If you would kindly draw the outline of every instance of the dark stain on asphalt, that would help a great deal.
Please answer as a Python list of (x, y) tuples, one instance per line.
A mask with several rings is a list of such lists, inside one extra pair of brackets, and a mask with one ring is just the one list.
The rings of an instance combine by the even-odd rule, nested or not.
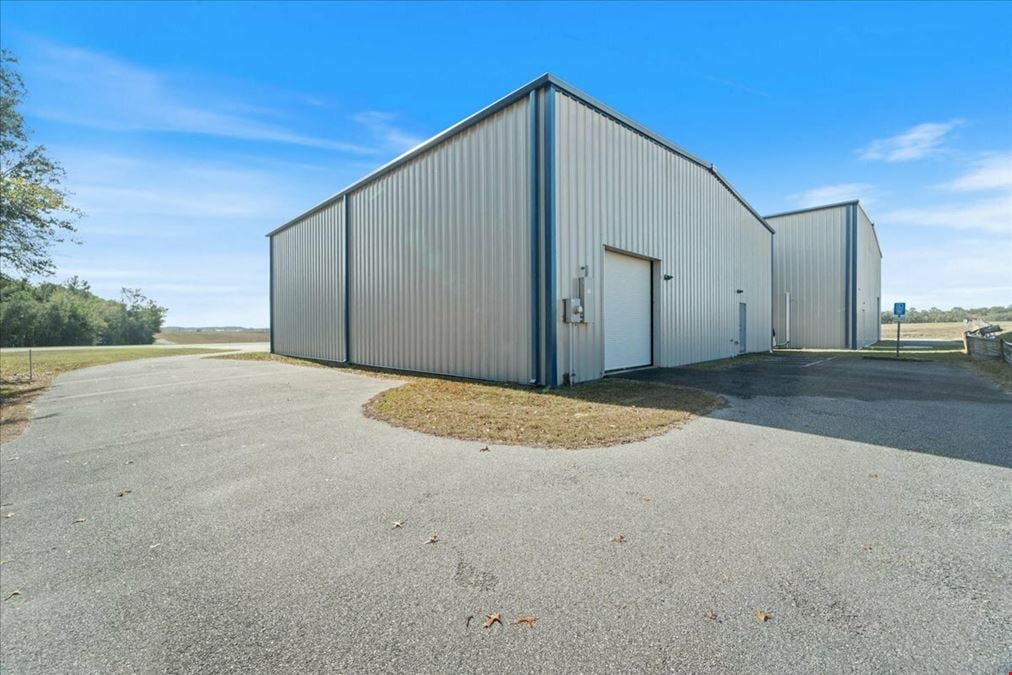
[(466, 561), (460, 561), (457, 566), (453, 579), (454, 583), (463, 587), (474, 587), (484, 591), (493, 590), (498, 583), (498, 577), (490, 572), (483, 570), (479, 570), (473, 565)]

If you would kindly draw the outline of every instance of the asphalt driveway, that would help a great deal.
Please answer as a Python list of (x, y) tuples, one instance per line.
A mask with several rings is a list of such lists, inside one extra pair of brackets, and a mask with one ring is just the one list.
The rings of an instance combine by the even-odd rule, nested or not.
[[(1012, 470), (1008, 469), (1012, 398), (956, 366), (844, 360), (813, 365), (775, 361), (747, 370), (642, 373), (722, 391), (729, 406), (662, 437), (609, 449), (566, 451), (493, 446), (431, 438), (361, 417), (359, 405), (393, 382), (333, 370), (184, 356), (131, 362), (68, 373), (36, 403), (36, 419), (24, 437), (0, 448), (0, 529), (0, 667), (5, 672), (577, 672), (652, 671), (719, 672), (1004, 672), (1011, 667)], [(755, 379), (797, 370), (778, 387)], [(484, 613), (501, 612), (503, 624), (481, 629)], [(540, 616), (532, 629), (510, 621), (526, 613)], [(868, 386), (841, 388), (840, 377)], [(773, 616), (760, 623), (756, 609)]]

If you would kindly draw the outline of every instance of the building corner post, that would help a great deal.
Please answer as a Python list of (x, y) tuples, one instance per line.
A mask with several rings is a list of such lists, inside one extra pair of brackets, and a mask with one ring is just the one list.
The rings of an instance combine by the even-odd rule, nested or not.
[(850, 243), (851, 247), (850, 258), (851, 265), (850, 272), (851, 283), (848, 291), (850, 295), (850, 347), (855, 350), (859, 348), (857, 341), (857, 282), (858, 230), (857, 203), (850, 205), (850, 224), (851, 230)]
[(843, 325), (844, 331), (844, 349), (852, 349), (850, 337), (851, 328), (850, 326), (851, 316), (850, 299), (851, 295), (850, 290), (853, 281), (850, 274), (851, 264), (851, 218), (850, 214), (851, 208), (849, 205), (845, 207), (844, 238), (844, 299), (843, 297), (844, 307)]
[(556, 175), (555, 140), (556, 128), (555, 103), (556, 89), (550, 82), (544, 90), (544, 132), (542, 136), (544, 151), (544, 164), (543, 189), (545, 209), (544, 219), (545, 295), (546, 385), (553, 388), (558, 387), (558, 348), (557, 341), (558, 319), (556, 291), (556, 274), (557, 270), (556, 249)]
[(540, 256), (541, 249), (540, 242), (541, 231), (540, 222), (540, 149), (538, 89), (533, 89), (529, 95), (529, 124), (530, 218), (531, 266), (530, 270), (531, 338), (532, 383), (543, 384), (545, 380), (541, 372), (541, 312), (540, 301), (542, 289), (540, 271), (541, 267)]
[(269, 298), (269, 329), (270, 351), (271, 355), (275, 353), (275, 331), (274, 308), (274, 238), (272, 234), (269, 238), (269, 286), (268, 290)]
[(347, 365), (352, 363), (350, 356), (350, 274), (349, 267), (350, 255), (349, 251), (350, 235), (350, 215), (349, 194), (345, 193), (342, 197), (344, 239), (343, 244), (343, 273), (344, 337), (344, 361)]

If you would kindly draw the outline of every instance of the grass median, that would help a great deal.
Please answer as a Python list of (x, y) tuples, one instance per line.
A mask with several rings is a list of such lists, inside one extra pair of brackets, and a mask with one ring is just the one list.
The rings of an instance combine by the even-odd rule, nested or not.
[(184, 344), (244, 343), (270, 342), (270, 332), (265, 330), (248, 330), (246, 331), (177, 331), (160, 333), (155, 336), (159, 343)]
[(0, 350), (0, 432), (3, 442), (10, 442), (24, 431), (31, 419), (30, 406), (33, 399), (49, 387), (54, 377), (60, 373), (87, 367), (137, 359), (192, 354), (211, 354), (221, 350), (201, 348), (150, 347), (145, 346), (126, 346), (122, 347), (84, 347), (77, 349), (53, 349), (33, 350), (31, 357), (31, 379), (29, 375), (29, 351)]
[[(661, 434), (723, 405), (723, 399), (710, 393), (688, 388), (613, 378), (552, 390), (515, 385), (398, 373), (351, 366), (334, 365), (336, 369), (364, 375), (402, 380), (404, 384), (377, 394), (363, 406), (364, 415), (393, 425), (433, 435), (490, 444), (579, 449), (608, 446), (640, 440)], [(213, 358), (272, 362), (323, 367), (328, 367), (313, 361), (263, 353), (224, 354)]]

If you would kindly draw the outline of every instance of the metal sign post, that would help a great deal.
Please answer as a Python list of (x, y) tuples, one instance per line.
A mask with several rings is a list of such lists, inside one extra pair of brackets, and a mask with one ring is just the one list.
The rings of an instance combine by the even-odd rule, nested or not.
[(902, 302), (894, 303), (893, 313), (897, 324), (896, 349), (896, 356), (899, 357), (900, 347), (900, 333), (902, 320), (906, 312), (906, 303)]

